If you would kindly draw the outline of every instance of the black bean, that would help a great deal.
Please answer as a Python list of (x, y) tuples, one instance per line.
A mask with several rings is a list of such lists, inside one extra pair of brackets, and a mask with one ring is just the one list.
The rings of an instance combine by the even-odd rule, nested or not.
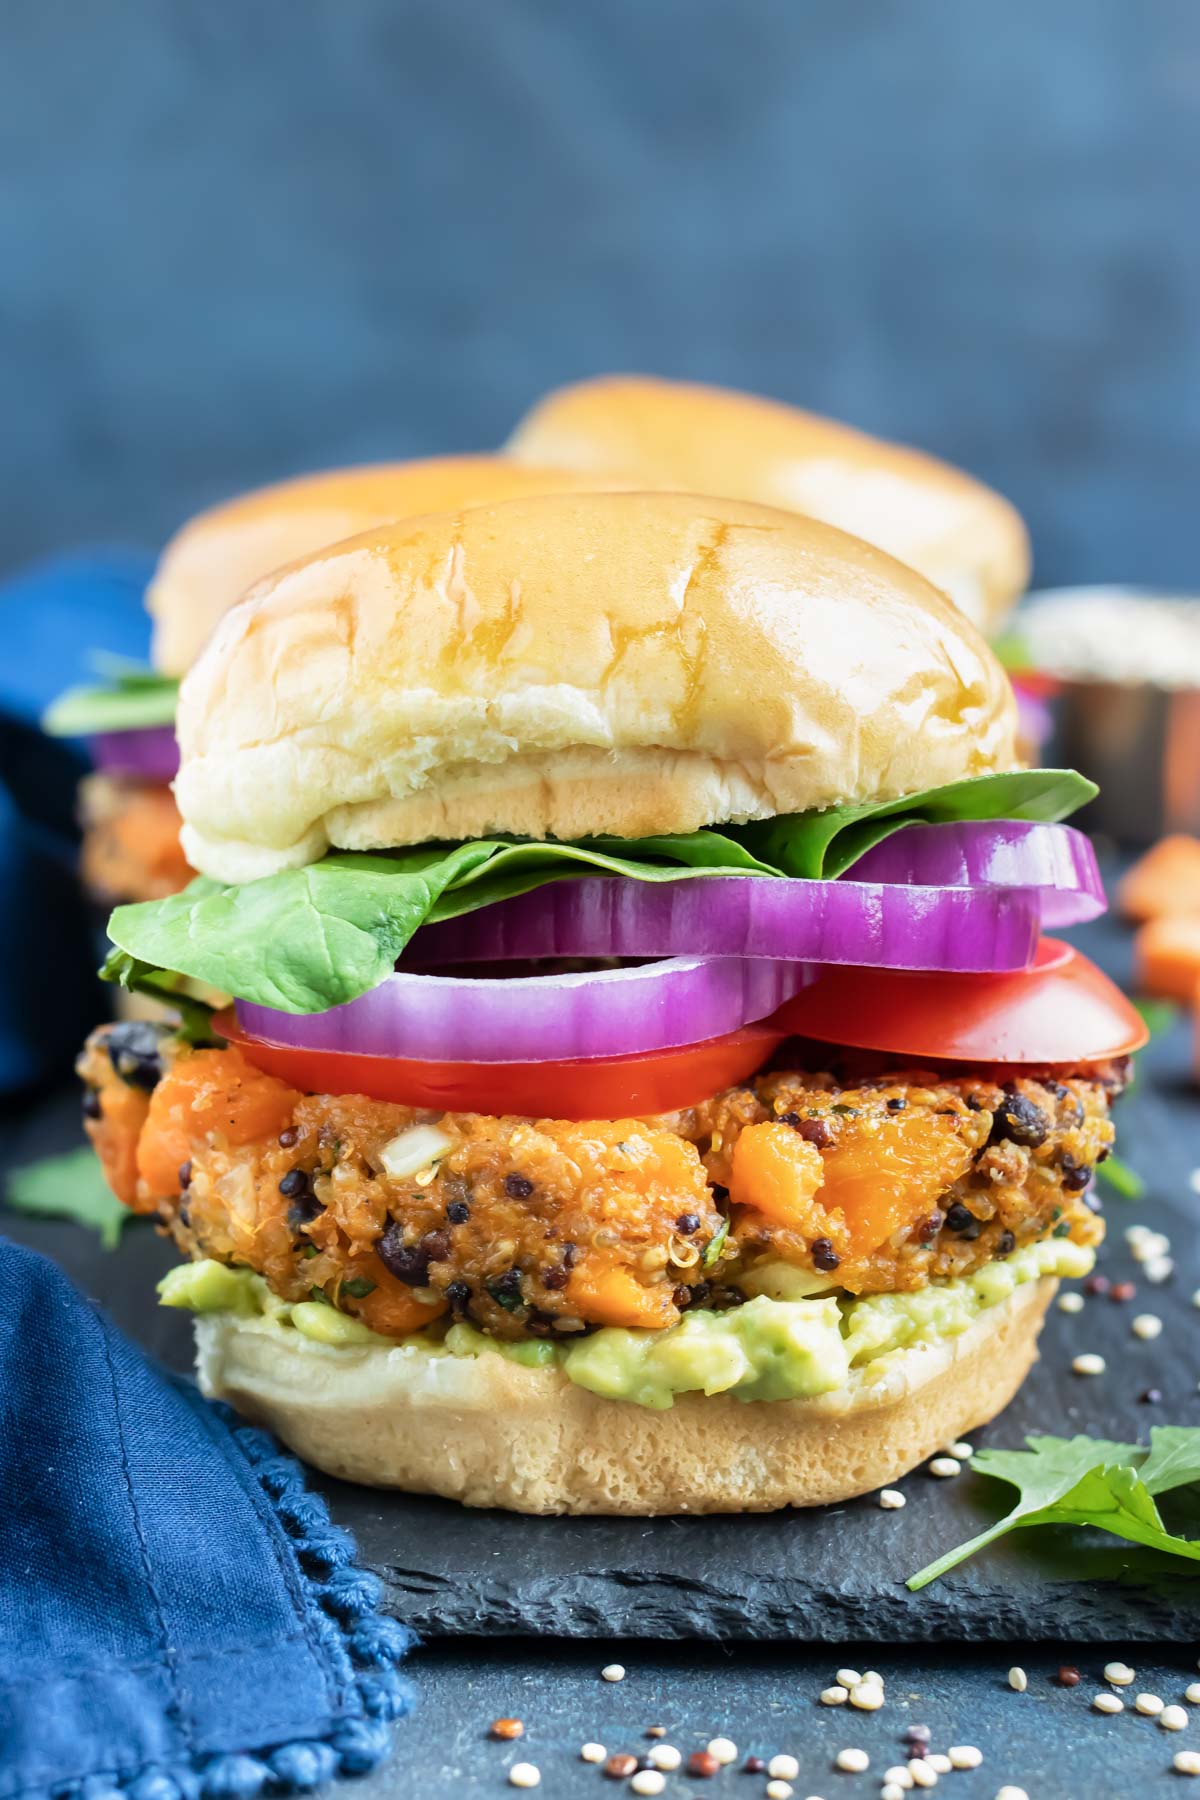
[(292, 1126), (283, 1130), (279, 1135), (277, 1140), (280, 1147), (289, 1148), (294, 1146), (300, 1137), (299, 1128)]
[(541, 1274), (542, 1285), (553, 1292), (565, 1288), (569, 1277), (568, 1272), (561, 1264), (544, 1270)]
[(1161, 1390), (1155, 1387), (1149, 1387), (1141, 1392), (1138, 1397), (1140, 1403), (1147, 1404), (1160, 1404), (1163, 1397)]
[(697, 1231), (700, 1225), (699, 1215), (691, 1212), (685, 1212), (677, 1217), (675, 1221), (675, 1230), (684, 1235), (689, 1235)]
[(86, 1087), (82, 1103), (83, 1118), (90, 1120), (99, 1120), (102, 1116), (102, 1109), (99, 1091), (93, 1087)]
[(904, 1111), (907, 1107), (908, 1103), (905, 1097), (897, 1096), (893, 1096), (888, 1099), (886, 1103), (888, 1110), (895, 1112)]
[(192, 1177), (192, 1160), (187, 1160), (178, 1167), (178, 1180), (181, 1189), (186, 1189), (190, 1184)]
[(323, 1205), (312, 1192), (308, 1192), (300, 1195), (289, 1203), (286, 1217), (290, 1228), (294, 1231), (298, 1231), (305, 1225), (311, 1222), (325, 1210)]
[(1025, 1147), (1035, 1147), (1044, 1143), (1050, 1131), (1050, 1122), (1043, 1111), (1018, 1091), (1006, 1092), (995, 1113), (988, 1141), (993, 1144), (1008, 1140)]
[(443, 1229), (427, 1232), (421, 1239), (420, 1248), (429, 1262), (443, 1262), (449, 1259), (451, 1252), (451, 1240), (448, 1232)]
[(470, 1217), (470, 1206), (464, 1201), (451, 1201), (446, 1208), (446, 1215), (448, 1222), (454, 1225), (466, 1223)]
[(974, 1112), (978, 1112), (985, 1109), (982, 1101), (977, 1094), (971, 1093), (966, 1097), (966, 1104), (969, 1110)]
[(428, 1285), (429, 1256), (421, 1244), (406, 1245), (404, 1241), (404, 1229), (398, 1221), (391, 1221), (376, 1245), (376, 1252), (386, 1268), (400, 1281), (409, 1286), (422, 1287)]
[(827, 1238), (819, 1238), (811, 1244), (811, 1253), (814, 1267), (823, 1272), (831, 1272), (839, 1267), (840, 1260), (834, 1249), (832, 1242)]
[(698, 1306), (703, 1305), (709, 1301), (713, 1292), (713, 1284), (708, 1281), (701, 1281), (694, 1284), (690, 1291), (692, 1304)]
[(578, 1245), (571, 1241), (567, 1241), (562, 1248), (562, 1261), (565, 1268), (571, 1271), (576, 1265), (579, 1253)]
[(526, 1177), (517, 1173), (509, 1173), (504, 1180), (505, 1193), (512, 1199), (526, 1199), (531, 1196), (534, 1190), (534, 1184)]
[(457, 1280), (448, 1284), (444, 1291), (446, 1299), (455, 1317), (463, 1317), (468, 1313), (471, 1297), (471, 1290), (467, 1282)]
[(714, 1204), (719, 1205), (728, 1199), (729, 1195), (728, 1188), (717, 1183), (712, 1183), (711, 1192)]
[(170, 1035), (169, 1028), (141, 1020), (119, 1021), (112, 1027), (107, 1038), (107, 1049), (114, 1071), (127, 1084), (149, 1091), (154, 1089), (164, 1072), (160, 1049), (163, 1039)]
[(1063, 1187), (1068, 1191), (1081, 1191), (1087, 1187), (1092, 1180), (1093, 1172), (1092, 1168), (1085, 1164), (1079, 1164), (1069, 1152), (1064, 1152), (1061, 1161), (1061, 1177)]
[(1002, 1259), (1010, 1255), (1015, 1248), (1015, 1236), (1011, 1230), (1004, 1230), (996, 1241), (995, 1252), (996, 1257)]
[[(945, 1214), (945, 1223), (948, 1230), (960, 1235), (972, 1233), (972, 1227), (978, 1227), (980, 1222), (963, 1203), (957, 1202), (951, 1205)], [(978, 1236), (978, 1229), (971, 1235)]]
[(693, 1301), (693, 1292), (687, 1285), (681, 1284), (674, 1288), (672, 1294), (673, 1304), (681, 1311), (690, 1306)]
[(280, 1194), (289, 1199), (297, 1199), (311, 1193), (311, 1178), (307, 1171), (299, 1167), (295, 1167), (285, 1173), (277, 1185)]

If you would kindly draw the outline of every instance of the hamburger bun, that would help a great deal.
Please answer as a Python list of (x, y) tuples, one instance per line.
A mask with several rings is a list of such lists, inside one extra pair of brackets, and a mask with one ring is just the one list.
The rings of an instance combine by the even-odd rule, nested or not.
[(357, 466), (308, 475), (255, 490), (199, 514), (167, 544), (146, 595), (153, 622), (152, 662), (162, 674), (181, 677), (197, 657), (218, 619), (258, 580), (283, 564), (389, 520), (537, 492), (620, 486), (618, 480), (556, 468), (540, 469), (499, 456), (483, 454)]
[(693, 384), (625, 376), (596, 379), (561, 388), (541, 400), (519, 424), (506, 449), (525, 463), (564, 467), (580, 473), (616, 468), (648, 486), (724, 494), (805, 513), (871, 541), (917, 570), (951, 597), (982, 630), (994, 633), (1027, 585), (1030, 569), (1029, 540), (1014, 507), (983, 484), (931, 456), (869, 436), (840, 423), (756, 396)]
[(527, 1368), (496, 1354), (436, 1357), (412, 1348), (332, 1348), (262, 1320), (217, 1313), (196, 1318), (198, 1369), (202, 1390), (265, 1425), (308, 1462), (334, 1476), (370, 1485), (441, 1495), (471, 1505), (537, 1513), (645, 1515), (761, 1511), (839, 1502), (897, 1479), (942, 1447), (992, 1419), (1012, 1398), (1035, 1358), (1037, 1335), (1058, 1282), (1045, 1278), (1018, 1288), (1006, 1301), (984, 1312), (961, 1337), (893, 1353), (876, 1381), (857, 1371), (843, 1389), (807, 1400), (743, 1402), (728, 1396), (683, 1395), (665, 1412), (603, 1398), (572, 1383), (560, 1370)]
[(391, 524), (325, 549), (268, 577), (223, 619), (183, 685), (177, 722), (183, 762), (176, 786), (188, 862), (205, 874), (237, 883), (318, 859), (331, 846), (363, 850), (504, 832), (533, 837), (641, 836), (893, 796), (1014, 766), (1015, 703), (1005, 674), (966, 618), (920, 576), (875, 548), (814, 520), (735, 500), (612, 492), (539, 495)]

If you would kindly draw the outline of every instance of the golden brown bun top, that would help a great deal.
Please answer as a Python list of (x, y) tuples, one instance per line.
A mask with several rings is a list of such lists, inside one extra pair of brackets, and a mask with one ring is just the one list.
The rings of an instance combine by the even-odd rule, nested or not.
[(1019, 515), (1006, 500), (965, 473), (916, 450), (882, 441), (840, 423), (767, 399), (719, 388), (633, 376), (610, 376), (574, 384), (550, 393), (520, 422), (506, 449), (521, 461), (593, 472), (615, 468), (648, 486), (724, 494), (808, 514), (879, 545), (941, 587), (982, 630), (993, 633), (1027, 585), (1030, 567), (1029, 539)]
[(152, 661), (159, 672), (176, 677), (185, 673), (197, 657), (219, 618), (255, 583), (275, 569), (337, 541), (395, 519), (469, 506), (530, 493), (640, 485), (554, 467), (541, 469), (500, 456), (479, 454), (356, 466), (307, 475), (251, 491), (201, 513), (185, 525), (165, 547), (146, 597), (154, 622)]
[(176, 787), (189, 862), (204, 873), (236, 882), (318, 859), (329, 846), (368, 849), (505, 832), (541, 838), (611, 833), (631, 837), (885, 797), (1013, 766), (1015, 705), (997, 660), (962, 614), (916, 573), (872, 547), (811, 519), (731, 500), (631, 493), (539, 495), (380, 527), (275, 572), (224, 618), (182, 687), (178, 726), (183, 760)]

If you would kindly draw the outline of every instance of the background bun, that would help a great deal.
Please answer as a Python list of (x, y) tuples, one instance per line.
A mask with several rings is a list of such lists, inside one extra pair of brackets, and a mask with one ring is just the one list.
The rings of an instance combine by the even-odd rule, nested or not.
[(179, 677), (192, 665), (219, 618), (258, 580), (286, 563), (389, 520), (532, 493), (638, 485), (558, 468), (541, 469), (494, 455), (472, 455), (343, 468), (302, 477), (255, 490), (202, 513), (185, 525), (165, 548), (146, 598), (154, 622), (152, 661), (160, 672)]
[(308, 1462), (343, 1479), (531, 1513), (655, 1515), (689, 1512), (741, 1512), (835, 1503), (883, 1486), (995, 1416), (1014, 1395), (1035, 1357), (1037, 1335), (1057, 1282), (1045, 1279), (1019, 1287), (1007, 1301), (983, 1313), (962, 1337), (894, 1354), (882, 1379), (870, 1384), (858, 1373), (844, 1389), (810, 1400), (747, 1403), (725, 1396), (685, 1395), (665, 1413), (597, 1397), (554, 1370), (528, 1369), (490, 1352), (477, 1358), (431, 1357), (405, 1349), (332, 1349), (270, 1324), (228, 1315), (199, 1316), (196, 1325), (200, 1386), (268, 1427)]
[(612, 833), (630, 837), (890, 796), (1013, 765), (1015, 705), (997, 661), (963, 616), (921, 577), (877, 550), (813, 520), (739, 502), (673, 494), (547, 494), (383, 527), (275, 572), (224, 618), (183, 686), (177, 724), (183, 760), (176, 786), (188, 862), (202, 872), (234, 883), (317, 859), (331, 846), (366, 849), (508, 832), (536, 837)]
[(523, 461), (587, 471), (617, 468), (647, 485), (729, 495), (799, 511), (854, 533), (909, 564), (946, 592), (982, 628), (992, 632), (1027, 586), (1030, 569), (1029, 542), (1022, 520), (1009, 503), (975, 479), (921, 452), (882, 441), (836, 422), (766, 399), (717, 388), (637, 377), (606, 377), (561, 388), (540, 401), (518, 426), (506, 448)]

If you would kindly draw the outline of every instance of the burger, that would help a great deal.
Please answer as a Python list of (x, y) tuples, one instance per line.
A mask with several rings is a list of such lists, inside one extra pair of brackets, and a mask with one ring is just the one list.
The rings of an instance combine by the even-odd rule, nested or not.
[(161, 995), (189, 977), (235, 997), (221, 1014), (188, 1003), (135, 1054), (102, 1025), (79, 1058), (89, 1132), (115, 1194), (170, 1235), (185, 1259), (162, 1282), (162, 1301), (195, 1312), (200, 1380), (325, 1471), (357, 1481), (537, 1513), (743, 1511), (838, 1501), (886, 1483), (1001, 1409), (1024, 1378), (1057, 1280), (1086, 1274), (1104, 1230), (1091, 1183), (1142, 1022), (1102, 973), (1044, 930), (1095, 916), (1104, 900), (1089, 842), (1060, 821), (1093, 790), (1071, 771), (1014, 768), (1012, 695), (1001, 668), (967, 619), (913, 570), (833, 527), (760, 505), (670, 492), (531, 496), (376, 528), (279, 569), (222, 618), (180, 690), (178, 799), (194, 882), (180, 895), (115, 910), (108, 978)]
[(634, 376), (607, 376), (566, 386), (548, 394), (521, 420), (505, 449), (516, 460), (593, 474), (615, 467), (645, 486), (724, 494), (806, 514), (874, 543), (927, 577), (989, 635), (994, 635), (1027, 585), (1030, 569), (1029, 541), (1022, 520), (1011, 504), (977, 480), (919, 450), (887, 443), (838, 422), (772, 400), (711, 386)]
[(179, 764), (174, 725), (179, 681), (196, 659), (217, 621), (251, 585), (273, 569), (330, 543), (395, 518), (528, 493), (613, 485), (593, 475), (582, 478), (559, 468), (541, 469), (493, 455), (470, 455), (336, 469), (264, 487), (207, 510), (186, 524), (166, 546), (145, 597), (153, 622), (151, 667), (98, 658), (104, 678), (96, 687), (71, 689), (50, 709), (44, 724), (51, 735), (88, 737), (95, 766), (80, 791), (81, 874), (89, 894), (100, 904), (161, 898), (184, 888), (194, 873), (180, 845), (180, 818), (169, 786)]

